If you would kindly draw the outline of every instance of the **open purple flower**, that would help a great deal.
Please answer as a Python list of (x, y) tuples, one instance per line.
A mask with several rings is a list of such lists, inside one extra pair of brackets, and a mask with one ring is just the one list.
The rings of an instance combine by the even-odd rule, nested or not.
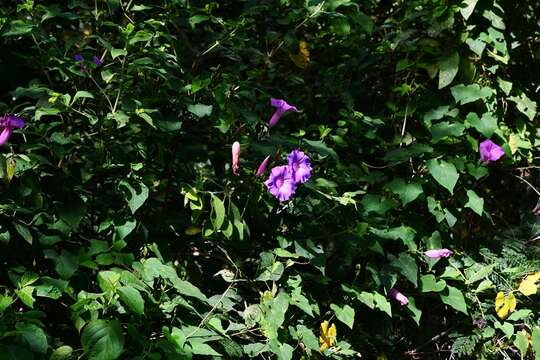
[(73, 59), (78, 62), (80, 62), (84, 61), (84, 58), (82, 54), (78, 53), (74, 55)]
[(294, 181), (297, 183), (304, 183), (310, 179), (311, 175), (311, 170), (312, 170), (309, 158), (305, 153), (297, 149), (291, 152), (288, 156), (288, 165), (290, 168), (293, 175)]
[(7, 114), (0, 118), (0, 146), (4, 145), (9, 139), (13, 132), (14, 128), (22, 128), (26, 125), (23, 119), (16, 115), (11, 114)]
[(451, 250), (444, 248), (443, 249), (439, 249), (429, 250), (423, 253), (428, 257), (433, 259), (437, 259), (442, 257), (445, 258), (446, 258), (450, 257), (453, 253)]
[(480, 143), (479, 148), (480, 154), (480, 158), (483, 163), (488, 164), (489, 162), (496, 161), (502, 157), (505, 153), (502, 147), (496, 144), (488, 139)]
[(279, 120), (286, 112), (290, 110), (291, 111), (298, 112), (298, 109), (294, 106), (288, 104), (285, 100), (281, 99), (279, 99), (271, 98), (271, 106), (275, 107), (276, 109), (275, 113), (272, 116), (269, 122), (269, 128), (271, 128), (276, 125)]
[(286, 201), (290, 199), (294, 194), (296, 190), (297, 185), (293, 178), (292, 173), (287, 165), (279, 166), (272, 168), (269, 179), (265, 183), (270, 193), (275, 196), (278, 200), (282, 201)]
[(257, 172), (256, 171), (256, 176), (260, 176), (264, 174), (265, 171), (271, 156), (269, 154), (262, 162), (259, 166)]
[(103, 63), (101, 59), (95, 55), (92, 58), (93, 61), (97, 67), (101, 66)]
[(395, 288), (391, 288), (389, 292), (389, 296), (393, 298), (397, 301), (403, 306), (407, 305), (409, 301), (408, 302), (408, 298), (396, 289)]

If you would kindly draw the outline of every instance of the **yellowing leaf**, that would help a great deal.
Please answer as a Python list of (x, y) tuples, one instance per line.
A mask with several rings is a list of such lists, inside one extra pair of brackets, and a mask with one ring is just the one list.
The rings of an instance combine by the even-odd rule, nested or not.
[(323, 352), (332, 346), (336, 340), (337, 332), (335, 324), (329, 326), (329, 322), (325, 320), (321, 323), (320, 328), (320, 335), (319, 339), (320, 347), (320, 351)]
[(308, 44), (306, 41), (303, 40), (299, 42), (299, 50), (298, 54), (289, 54), (289, 56), (296, 66), (303, 69), (307, 68), (308, 65), (310, 61), (310, 54)]
[(185, 234), (191, 236), (197, 235), (198, 234), (202, 231), (200, 227), (194, 226), (190, 226), (185, 230)]
[(7, 174), (7, 178), (8, 182), (12, 180), (15, 171), (16, 165), (16, 163), (14, 159), (11, 159), (7, 161), (7, 168), (6, 170)]
[(508, 143), (512, 154), (514, 154), (517, 152), (519, 143), (519, 136), (515, 134), (511, 134), (509, 138), (509, 139)]
[(499, 292), (496, 297), (495, 302), (495, 308), (496, 312), (500, 319), (504, 320), (509, 314), (515, 310), (516, 306), (516, 299), (512, 292), (505, 296), (503, 292)]
[(537, 282), (540, 281), (540, 272), (536, 272), (538, 273), (531, 274), (525, 277), (521, 282), (518, 289), (522, 294), (527, 296), (535, 294), (537, 291)]

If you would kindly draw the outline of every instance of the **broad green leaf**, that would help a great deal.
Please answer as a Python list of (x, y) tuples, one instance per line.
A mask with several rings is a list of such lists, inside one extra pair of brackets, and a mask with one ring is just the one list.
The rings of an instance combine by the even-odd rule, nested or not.
[(211, 194), (212, 205), (213, 213), (212, 221), (214, 228), (214, 230), (218, 230), (221, 229), (225, 219), (225, 207), (223, 201), (213, 194)]
[(413, 201), (421, 194), (423, 193), (423, 190), (421, 184), (415, 182), (407, 183), (401, 178), (393, 179), (388, 185), (389, 189), (394, 193), (398, 195), (403, 205), (404, 206)]
[(24, 240), (30, 244), (34, 243), (33, 242), (33, 237), (29, 229), (25, 226), (14, 222), (13, 225), (15, 228), (15, 229)]
[(444, 161), (439, 161), (435, 159), (432, 159), (427, 162), (427, 167), (429, 172), (436, 181), (445, 188), (452, 194), (455, 186), (459, 177), (459, 175), (454, 165), (451, 163)]
[(47, 354), (48, 345), (47, 336), (42, 328), (32, 323), (25, 323), (16, 323), (15, 327), (17, 331), (21, 336), (24, 340), (24, 341), (32, 351), (42, 354)]
[(438, 65), (439, 67), (439, 81), (438, 88), (441, 89), (449, 85), (453, 80), (457, 74), (459, 69), (459, 65), (460, 59), (458, 52), (454, 51), (452, 54), (440, 61)]
[(124, 303), (134, 312), (139, 315), (142, 315), (144, 312), (144, 304), (145, 306), (144, 300), (138, 290), (131, 286), (123, 286), (118, 289), (118, 293), (120, 300)]
[(35, 300), (33, 297), (34, 287), (30, 286), (27, 286), (20, 289), (16, 289), (15, 292), (18, 298), (26, 305), (31, 308), (33, 308), (33, 305)]
[(65, 360), (69, 359), (73, 352), (73, 348), (72, 347), (67, 345), (63, 345), (55, 349), (51, 355), (49, 359), (50, 360)]
[(119, 358), (124, 349), (124, 338), (121, 326), (118, 320), (105, 320), (99, 319), (90, 321), (83, 329), (81, 339), (82, 346), (85, 354), (90, 360), (114, 360)]
[(275, 351), (278, 360), (291, 360), (293, 356), (293, 354), (294, 348), (288, 344), (284, 343), (286, 344), (280, 344), (279, 348)]
[(113, 59), (114, 59), (120, 56), (125, 56), (127, 55), (127, 51), (123, 49), (119, 49), (113, 48), (111, 50), (111, 55)]
[(331, 304), (330, 307), (334, 312), (338, 320), (339, 320), (346, 325), (351, 329), (353, 328), (355, 314), (355, 310), (353, 308), (346, 304), (342, 307), (339, 306), (335, 304)]
[(513, 344), (517, 347), (520, 352), (522, 360), (525, 356), (528, 350), (529, 346), (528, 333), (524, 330), (523, 330), (516, 333), (515, 338)]
[(131, 185), (128, 181), (124, 180), (120, 182), (120, 186), (128, 190), (125, 192), (126, 200), (130, 209), (133, 214), (143, 205), (148, 198), (149, 194), (149, 190), (147, 186), (143, 182), (139, 182), (133, 185)]
[(464, 19), (467, 21), (473, 12), (478, 0), (463, 0), (463, 1), (460, 6), (460, 12)]
[(474, 212), (481, 216), (482, 216), (483, 212), (484, 200), (483, 198), (478, 196), (473, 190), (469, 190), (467, 191), (468, 201), (465, 205), (465, 207), (472, 209)]
[(72, 100), (71, 105), (73, 105), (76, 101), (77, 99), (82, 98), (94, 98), (94, 95), (88, 91), (80, 90), (81, 91), (77, 91)]
[(108, 271), (100, 271), (97, 276), (98, 283), (100, 288), (103, 292), (116, 292), (116, 291), (120, 284), (120, 274), (116, 272), (106, 270)]
[(428, 275), (422, 275), (420, 278), (420, 286), (421, 292), (439, 292), (443, 291), (446, 287), (446, 281), (442, 280), (437, 281), (434, 275), (430, 274), (426, 274)]
[(389, 255), (390, 263), (392, 267), (393, 267), (404, 276), (416, 287), (417, 285), (418, 268), (416, 262), (413, 257), (406, 253), (407, 252), (403, 252), (399, 254), (399, 258), (395, 258), (393, 255)]
[(460, 84), (455, 86), (451, 88), (451, 91), (456, 103), (460, 103), (463, 105), (469, 103), (474, 102), (478, 100), (487, 98), (493, 94), (493, 90), (488, 87), (481, 87), (477, 84), (467, 85)]
[(532, 332), (531, 341), (532, 348), (534, 351), (535, 360), (540, 360), (540, 327), (536, 326), (535, 326)]
[(465, 299), (461, 290), (451, 286), (447, 286), (446, 292), (440, 293), (440, 297), (443, 302), (456, 310), (468, 315)]
[(463, 133), (465, 126), (459, 122), (455, 122), (451, 123), (447, 121), (445, 121), (432, 125), (430, 129), (429, 129), (431, 133), (433, 138), (432, 142), (435, 143), (442, 139), (443, 139), (449, 136), (460, 137)]
[(193, 114), (199, 118), (200, 118), (211, 115), (213, 109), (212, 105), (196, 104), (194, 105), (189, 105), (188, 107), (188, 111)]
[(477, 114), (472, 112), (467, 115), (465, 121), (488, 139), (494, 134), (498, 127), (497, 118), (493, 114), (489, 113), (484, 113), (480, 119)]
[(530, 99), (523, 93), (522, 92), (519, 96), (515, 96), (509, 97), (509, 100), (514, 102), (515, 103), (516, 103), (517, 108), (522, 114), (526, 115), (528, 119), (532, 121), (536, 115), (536, 111), (537, 107), (536, 102), (535, 102)]
[(408, 299), (407, 309), (410, 311), (411, 315), (411, 316), (418, 326), (419, 324), (420, 326), (420, 321), (422, 313), (422, 311), (416, 307), (416, 306), (414, 298), (410, 297)]
[(214, 356), (221, 356), (221, 354), (216, 351), (210, 346), (209, 345), (197, 340), (197, 339), (190, 338), (189, 342), (191, 346), (193, 354), (201, 355)]

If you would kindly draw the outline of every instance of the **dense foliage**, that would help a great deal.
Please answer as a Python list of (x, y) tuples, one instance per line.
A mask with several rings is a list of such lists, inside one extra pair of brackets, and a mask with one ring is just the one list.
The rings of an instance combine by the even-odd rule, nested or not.
[[(537, 287), (540, 278), (538, 162), (540, 138), (536, 108), (540, 78), (538, 74), (540, 5), (536, 1), (484, 0), (350, 0), (96, 1), (82, 0), (51, 1), (25, 0), (0, 5), (1, 78), (0, 105), (0, 178), (0, 355), (1, 359), (227, 359), (418, 358), (540, 359), (540, 326)], [(303, 158), (300, 166), (288, 163), (293, 155)], [(275, 189), (287, 183), (287, 193)], [(269, 156), (267, 168), (258, 166)]]

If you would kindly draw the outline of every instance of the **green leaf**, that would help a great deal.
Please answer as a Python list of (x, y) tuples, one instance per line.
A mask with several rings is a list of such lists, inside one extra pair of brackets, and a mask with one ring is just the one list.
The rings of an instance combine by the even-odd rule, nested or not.
[(108, 69), (101, 71), (101, 74), (100, 72), (101, 77), (105, 83), (110, 83), (112, 80), (116, 75), (117, 74)]
[(212, 105), (196, 104), (194, 105), (189, 105), (188, 107), (188, 111), (193, 114), (199, 118), (200, 118), (211, 115), (213, 107)]
[(280, 345), (276, 352), (277, 358), (279, 360), (291, 360), (293, 356), (293, 354), (294, 348), (288, 344), (284, 343), (286, 344), (280, 344)]
[(103, 292), (115, 292), (120, 284), (120, 275), (116, 272), (106, 270), (108, 271), (100, 271), (97, 276), (98, 284)]
[(415, 182), (407, 183), (401, 178), (398, 178), (393, 180), (387, 185), (391, 191), (399, 196), (403, 205), (404, 206), (413, 201), (421, 194), (423, 193), (423, 190), (421, 184)]
[(432, 142), (435, 143), (444, 138), (451, 136), (458, 137), (462, 135), (465, 127), (462, 123), (456, 122), (451, 123), (447, 121), (442, 122), (438, 123), (431, 126), (430, 131), (433, 138)]
[(46, 335), (43, 329), (35, 324), (29, 323), (18, 323), (14, 326), (19, 334), (20, 334), (24, 341), (32, 351), (42, 354), (46, 354), (48, 347), (48, 343)]
[(319, 349), (319, 342), (317, 338), (311, 329), (303, 325), (298, 325), (297, 328), (297, 334), (298, 334), (301, 341), (305, 344), (307, 348), (311, 349), (313, 351), (318, 351)]
[(469, 190), (467, 191), (468, 201), (465, 205), (465, 207), (472, 209), (474, 212), (481, 216), (482, 216), (483, 212), (484, 200), (483, 198), (478, 196), (473, 190)]
[(410, 297), (409, 296), (408, 301), (407, 308), (410, 312), (413, 319), (416, 323), (418, 325), (420, 325), (420, 320), (422, 313), (422, 311), (417, 308), (415, 302), (414, 298)]
[(34, 243), (33, 242), (33, 238), (31, 233), (29, 229), (25, 226), (18, 223), (13, 223), (13, 225), (15, 228), (15, 229), (24, 240), (30, 244)]
[(524, 358), (528, 350), (529, 346), (529, 342), (527, 334), (525, 330), (523, 330), (516, 333), (514, 341), (514, 344), (520, 352), (522, 360)]
[(532, 121), (534, 118), (536, 114), (536, 110), (537, 106), (535, 102), (530, 99), (523, 93), (522, 93), (518, 96), (514, 96), (509, 98), (509, 100), (515, 102), (518, 110), (523, 114), (527, 116), (528, 119)]
[(212, 222), (215, 230), (217, 230), (221, 229), (225, 219), (225, 209), (223, 201), (213, 194), (211, 194), (211, 197), (213, 213)]
[(452, 194), (455, 186), (459, 177), (459, 175), (454, 165), (451, 163), (444, 161), (437, 161), (436, 159), (432, 159), (427, 162), (427, 167), (429, 172), (432, 176), (439, 184), (445, 188)]
[(130, 209), (133, 214), (143, 205), (148, 198), (149, 194), (149, 190), (147, 186), (142, 182), (136, 183), (133, 187), (127, 180), (122, 180), (119, 185), (123, 187), (128, 190), (125, 193), (127, 202)]
[(118, 289), (118, 293), (120, 300), (124, 303), (134, 312), (139, 315), (142, 315), (144, 312), (144, 304), (145, 306), (144, 300), (138, 290), (131, 286), (123, 286)]
[(87, 91), (81, 90), (82, 91), (77, 91), (72, 100), (71, 105), (73, 105), (76, 101), (77, 99), (82, 98), (94, 98), (94, 95), (91, 93)]
[(73, 348), (72, 347), (67, 345), (63, 345), (54, 350), (49, 360), (68, 360), (73, 352)]
[(470, 17), (473, 12), (478, 0), (464, 0), (461, 4), (460, 8), (460, 12), (464, 19), (466, 20)]
[(35, 288), (31, 286), (27, 286), (20, 289), (15, 290), (15, 292), (18, 298), (26, 305), (31, 308), (33, 308), (33, 305), (35, 300), (32, 295)]
[(127, 55), (127, 51), (123, 49), (119, 49), (113, 48), (111, 50), (111, 55), (113, 59), (114, 59), (120, 56), (125, 56)]
[(121, 326), (118, 320), (111, 320), (111, 321), (99, 319), (90, 321), (83, 329), (81, 341), (84, 352), (90, 360), (114, 360), (119, 358), (123, 351), (124, 345), (124, 339)]
[(540, 360), (540, 327), (535, 326), (532, 332), (532, 338), (531, 336), (532, 343), (532, 347), (534, 351), (535, 355), (535, 360)]
[(323, 141), (315, 141), (304, 139), (303, 140), (303, 141), (311, 150), (316, 152), (323, 156), (329, 156), (333, 158), (333, 159), (337, 159), (337, 154), (333, 149), (328, 147)]
[(420, 286), (421, 292), (439, 292), (443, 291), (446, 287), (446, 281), (442, 280), (437, 281), (434, 275), (430, 274), (426, 274), (428, 275), (422, 275), (420, 278)]
[(477, 84), (467, 85), (461, 84), (455, 86), (451, 88), (451, 91), (456, 103), (461, 103), (462, 105), (486, 98), (493, 94), (493, 90), (488, 87), (481, 87)]
[(351, 329), (353, 328), (354, 321), (355, 315), (355, 310), (347, 304), (342, 307), (339, 307), (339, 306), (335, 304), (331, 304), (330, 307), (334, 312), (338, 320), (339, 320), (346, 325)]
[(451, 55), (440, 61), (438, 65), (439, 67), (439, 81), (438, 88), (441, 89), (449, 85), (453, 80), (457, 74), (459, 69), (459, 65), (460, 59), (458, 52), (454, 51)]
[(490, 138), (498, 128), (497, 118), (493, 114), (489, 113), (484, 113), (480, 119), (477, 114), (471, 111), (466, 117), (465, 121), (473, 127), (479, 132), (487, 138)]
[(447, 286), (447, 290), (445, 292), (440, 294), (440, 297), (443, 302), (456, 310), (461, 312), (465, 314), (468, 314), (467, 310), (467, 306), (463, 294), (460, 290), (456, 288), (451, 286)]

